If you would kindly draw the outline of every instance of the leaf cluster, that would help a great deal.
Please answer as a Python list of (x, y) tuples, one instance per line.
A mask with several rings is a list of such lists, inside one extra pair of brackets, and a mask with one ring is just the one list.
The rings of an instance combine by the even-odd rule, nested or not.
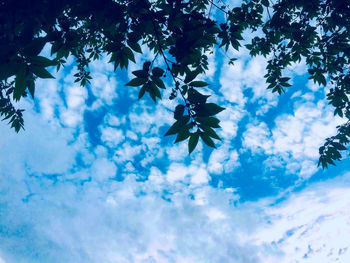
[[(53, 78), (52, 71), (54, 67), (59, 71), (65, 64), (68, 56), (73, 56), (77, 65), (76, 82), (83, 86), (89, 85), (91, 80), (89, 64), (103, 56), (107, 56), (116, 69), (128, 69), (130, 63), (141, 63), (134, 58), (136, 53), (143, 54), (142, 47), (147, 46), (154, 56), (154, 60), (144, 62), (140, 69), (132, 72), (135, 77), (125, 85), (139, 88), (139, 100), (147, 93), (154, 102), (162, 98), (162, 90), (171, 88), (170, 100), (177, 98), (181, 101), (174, 111), (175, 122), (165, 135), (177, 135), (175, 142), (188, 140), (190, 154), (197, 145), (199, 138), (208, 146), (215, 147), (213, 139), (220, 140), (215, 130), (220, 127), (219, 121), (215, 116), (225, 108), (208, 101), (209, 97), (200, 90), (211, 85), (201, 80), (208, 69), (208, 55), (217, 48), (222, 48), (226, 51), (231, 48), (238, 50), (242, 47), (245, 31), (260, 33), (244, 46), (249, 50), (251, 56), (261, 55), (268, 58), (265, 76), (268, 88), (281, 95), (290, 85), (290, 79), (282, 74), (285, 68), (304, 59), (308, 69), (309, 79), (322, 86), (331, 86), (326, 98), (335, 109), (334, 114), (350, 120), (350, 67), (350, 5), (349, 1), (329, 0), (280, 0), (271, 2), (267, 0), (243, 0), (237, 7), (231, 7), (218, 0), (99, 0), (32, 0), (7, 0), (0, 3), (0, 113), (11, 125), (18, 132), (23, 126), (22, 110), (15, 108), (14, 103), (27, 96), (28, 92), (33, 98), (35, 94), (35, 79), (40, 78)], [(325, 146), (320, 148), (320, 165), (325, 168), (335, 160), (340, 160), (339, 151), (345, 150), (348, 122), (338, 128), (339, 134), (327, 140)], [(51, 57), (47, 58), (39, 55), (46, 44), (51, 44)], [(155, 58), (163, 59), (163, 67), (154, 67)], [(168, 88), (163, 79), (167, 76), (172, 79), (172, 84)], [(223, 16), (213, 16), (211, 9), (216, 9)], [(229, 63), (233, 64), (235, 58), (230, 58)]]

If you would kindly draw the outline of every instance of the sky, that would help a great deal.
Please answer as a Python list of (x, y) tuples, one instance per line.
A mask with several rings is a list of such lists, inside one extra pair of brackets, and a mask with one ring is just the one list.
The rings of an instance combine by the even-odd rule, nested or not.
[[(212, 84), (202, 91), (211, 95), (209, 100), (225, 107), (225, 111), (218, 114), (222, 128), (217, 132), (222, 139), (215, 151), (200, 143), (189, 157), (186, 141), (173, 145), (175, 138), (163, 136), (173, 121), (173, 111), (178, 101), (169, 101), (170, 88), (163, 93), (163, 100), (155, 104), (147, 96), (137, 101), (138, 88), (125, 86), (131, 75), (151, 55), (147, 52), (138, 58), (139, 63), (130, 65), (129, 71), (114, 70), (107, 57), (91, 64), (92, 79), (91, 85), (82, 87), (74, 83), (75, 65), (73, 58), (68, 59), (66, 67), (57, 73), (52, 69), (55, 79), (37, 81), (35, 99), (28, 98), (20, 102), (20, 106), (25, 108), (25, 130), (17, 134), (3, 121), (0, 125), (0, 263), (89, 262), (123, 263), (128, 262), (214, 262), (256, 263), (261, 262), (349, 262), (350, 202), (350, 162), (348, 158), (324, 171), (317, 167), (318, 149), (343, 121), (333, 116), (333, 111), (324, 98), (329, 87), (320, 87), (307, 80), (305, 64), (292, 65), (284, 73), (292, 78), (293, 86), (280, 96), (266, 90), (265, 73), (266, 59), (262, 57), (251, 58), (245, 49), (238, 52), (229, 51), (228, 55), (237, 57), (234, 66), (228, 64), (228, 59), (219, 49), (210, 55), (210, 68), (206, 75), (200, 78)], [(41, 54), (47, 55), (50, 49), (47, 45)], [(167, 79), (168, 88), (173, 84)]]

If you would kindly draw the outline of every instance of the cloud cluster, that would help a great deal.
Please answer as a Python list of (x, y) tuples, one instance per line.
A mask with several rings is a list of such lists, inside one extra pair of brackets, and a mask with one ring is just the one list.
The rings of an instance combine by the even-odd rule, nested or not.
[(247, 125), (247, 129), (243, 135), (243, 145), (246, 149), (250, 149), (253, 154), (266, 154), (271, 156), (266, 162), (267, 167), (281, 167), (286, 166), (288, 173), (297, 174), (302, 178), (307, 178), (316, 172), (316, 168), (315, 163), (319, 155), (318, 148), (323, 145), (325, 139), (336, 133), (336, 126), (342, 123), (342, 119), (334, 117), (330, 108), (323, 100), (316, 103), (309, 101), (303, 103), (297, 102), (294, 105), (294, 109), (293, 113), (286, 113), (279, 115), (276, 119), (273, 127), (269, 128), (266, 123), (262, 122), (251, 123)]
[[(188, 158), (186, 142), (174, 145), (162, 136), (167, 126), (171, 124), (176, 101), (164, 100), (153, 106), (147, 98), (134, 104), (137, 89), (123, 90), (110, 65), (104, 60), (98, 61), (91, 66), (94, 78), (91, 87), (83, 88), (74, 84), (73, 69), (58, 73), (57, 80), (39, 82), (34, 111), (30, 102), (26, 101), (26, 131), (16, 135), (1, 122), (0, 129), (3, 138), (0, 142), (0, 263), (63, 262), (211, 262), (318, 262), (322, 259), (347, 262), (349, 256), (346, 233), (350, 230), (348, 207), (349, 175), (310, 188), (298, 193), (250, 202), (242, 202), (234, 187), (221, 188), (221, 184), (215, 188), (210, 185), (211, 175), (218, 176), (225, 174), (235, 175), (249, 170), (240, 161), (241, 153), (263, 156), (267, 175), (269, 169), (281, 169), (281, 176), (287, 173), (296, 174), (304, 180), (314, 174), (318, 148), (326, 137), (334, 133), (334, 128), (338, 122), (323, 102), (315, 102), (313, 94), (296, 93), (292, 96), (293, 110), (285, 110), (270, 120), (273, 125), (260, 119), (277, 104), (277, 97), (267, 90), (263, 76), (266, 62), (260, 56), (248, 61), (246, 52), (242, 51), (234, 67), (230, 66), (216, 67), (222, 64), (216, 53), (210, 56), (211, 66), (208, 78), (214, 80), (219, 75), (218, 90), (224, 97), (213, 96), (209, 99), (227, 107), (219, 116), (222, 128), (219, 133), (223, 140), (217, 150), (210, 152), (200, 141), (195, 152)], [(96, 114), (96, 119), (88, 120), (85, 113)], [(242, 149), (235, 139), (237, 135), (242, 136)], [(294, 67), (291, 72), (301, 73), (300, 68)], [(248, 187), (243, 180), (239, 188)], [(115, 114), (122, 108), (125, 115)], [(309, 85), (311, 91), (316, 91), (315, 86)], [(92, 134), (98, 142), (91, 141)], [(132, 70), (137, 69), (138, 65), (132, 65)], [(123, 101), (125, 96), (130, 102)]]
[[(350, 199), (348, 195), (350, 185), (349, 174), (291, 195), (284, 201), (277, 203), (275, 197), (256, 202), (240, 203), (234, 189), (214, 188), (208, 185), (209, 175), (203, 163), (198, 159), (189, 165), (174, 161), (164, 172), (153, 166), (149, 171), (148, 181), (139, 182), (134, 171), (123, 171), (126, 178), (122, 181), (113, 180), (119, 168), (109, 156), (105, 147), (98, 147), (91, 153), (79, 151), (89, 146), (83, 138), (72, 143), (70, 132), (55, 131), (51, 124), (43, 120), (28, 122), (26, 133), (14, 136), (7, 134), (7, 145), (1, 145), (1, 156), (9, 155), (12, 159), (1, 161), (0, 166), (2, 175), (0, 182), (0, 255), (5, 263), (20, 262), (149, 262), (294, 262), (318, 262), (322, 260), (344, 262), (350, 258), (347, 235), (350, 229), (348, 208)], [(36, 162), (27, 161), (29, 152), (21, 152), (15, 145), (27, 149), (34, 143), (37, 147)], [(86, 168), (77, 168), (77, 155), (85, 155)], [(46, 148), (45, 144), (51, 145), (54, 137), (57, 141), (55, 148)], [(44, 136), (36, 134), (39, 129), (46, 130), (48, 134)], [(44, 157), (57, 159), (49, 162)], [(68, 127), (62, 131), (71, 131)]]

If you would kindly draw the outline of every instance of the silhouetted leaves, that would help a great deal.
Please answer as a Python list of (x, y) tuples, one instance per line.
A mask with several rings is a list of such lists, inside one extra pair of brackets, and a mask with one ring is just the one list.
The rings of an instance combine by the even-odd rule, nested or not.
[[(108, 56), (115, 69), (128, 69), (130, 63), (141, 65), (134, 53), (142, 53), (141, 44), (154, 56), (150, 61), (145, 61), (140, 69), (132, 72), (133, 76), (125, 85), (139, 88), (138, 100), (147, 93), (154, 102), (162, 98), (162, 92), (167, 86), (171, 89), (169, 100), (181, 100), (173, 113), (175, 121), (166, 135), (177, 135), (175, 143), (189, 139), (189, 153), (194, 150), (200, 137), (205, 144), (211, 147), (215, 147), (213, 139), (220, 140), (215, 129), (220, 128), (219, 121), (215, 116), (223, 110), (222, 106), (209, 101), (210, 96), (200, 93), (202, 87), (211, 87), (204, 79), (203, 75), (209, 68), (208, 55), (218, 47), (226, 51), (230, 48), (239, 50), (242, 45), (243, 36), (248, 32), (259, 32), (258, 36), (254, 36), (245, 46), (249, 51), (251, 56), (261, 55), (268, 58), (265, 77), (268, 89), (275, 93), (281, 94), (292, 85), (289, 77), (283, 76), (285, 69), (294, 63), (305, 61), (309, 79), (318, 85), (328, 86), (327, 99), (334, 108), (334, 114), (347, 119), (346, 123), (338, 128), (338, 134), (326, 140), (325, 145), (320, 148), (320, 164), (324, 168), (342, 158), (340, 152), (346, 150), (350, 134), (348, 125), (350, 118), (350, 46), (349, 39), (350, 17), (350, 7), (347, 1), (332, 0), (326, 1), (321, 0), (305, 1), (282, 0), (278, 1), (259, 0), (243, 1), (237, 6), (222, 5), (219, 1), (198, 0), (194, 1), (161, 0), (155, 1), (141, 0), (119, 1), (107, 0), (101, 1), (30, 1), (2, 1), (0, 12), (0, 113), (11, 125), (17, 131), (23, 127), (22, 110), (15, 109), (13, 102), (27, 96), (27, 91), (34, 97), (36, 78), (54, 78), (47, 67), (55, 66), (58, 70), (64, 66), (69, 55), (74, 56), (77, 70), (74, 80), (84, 86), (90, 83), (89, 63), (104, 56)], [(52, 60), (39, 54), (47, 43), (51, 45)], [(214, 16), (209, 11), (214, 7), (224, 16)], [(166, 86), (164, 81), (167, 76), (173, 82)], [(233, 65), (236, 58), (228, 58), (228, 63)]]

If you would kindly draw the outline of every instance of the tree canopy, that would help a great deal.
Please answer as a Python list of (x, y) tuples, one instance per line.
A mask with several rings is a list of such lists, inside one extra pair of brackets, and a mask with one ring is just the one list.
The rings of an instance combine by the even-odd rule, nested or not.
[[(194, 150), (200, 138), (207, 145), (215, 148), (214, 140), (221, 140), (214, 129), (220, 128), (220, 120), (214, 116), (225, 109), (209, 100), (209, 96), (202, 94), (201, 88), (210, 85), (198, 78), (208, 70), (208, 53), (219, 47), (225, 50), (247, 48), (252, 56), (262, 55), (268, 59), (265, 78), (269, 89), (273, 92), (281, 94), (290, 86), (288, 77), (283, 76), (283, 70), (293, 63), (305, 60), (309, 76), (316, 84), (330, 87), (326, 98), (334, 108), (334, 114), (344, 118), (344, 124), (338, 127), (338, 132), (333, 137), (326, 139), (325, 144), (319, 149), (320, 157), (318, 164), (324, 168), (342, 158), (341, 152), (350, 141), (350, 2), (334, 0), (243, 0), (239, 5), (231, 6), (229, 1), (216, 0), (33, 0), (1, 0), (0, 5), (0, 114), (17, 132), (24, 127), (23, 110), (15, 107), (16, 103), (29, 93), (34, 99), (36, 78), (54, 78), (46, 68), (54, 66), (59, 70), (64, 65), (68, 56), (74, 56), (78, 72), (74, 78), (83, 86), (89, 84), (91, 79), (88, 63), (107, 55), (115, 68), (127, 69), (130, 63), (141, 63), (135, 60), (135, 53), (142, 53), (142, 46), (147, 46), (154, 55), (154, 59), (143, 63), (138, 70), (131, 72), (135, 76), (125, 85), (139, 88), (139, 100), (147, 93), (155, 102), (162, 98), (162, 90), (167, 88), (163, 81), (166, 76), (171, 77), (173, 82), (170, 100), (180, 98), (182, 102), (174, 109), (174, 123), (165, 135), (176, 135), (176, 142), (188, 140), (189, 154)], [(256, 34), (248, 44), (242, 45), (244, 34), (247, 30)], [(51, 57), (46, 57), (39, 55), (46, 44), (51, 44)], [(157, 57), (163, 60), (163, 67), (154, 66), (154, 61)], [(218, 10), (219, 15), (214, 15), (213, 9)], [(235, 57), (228, 62), (234, 64)]]

